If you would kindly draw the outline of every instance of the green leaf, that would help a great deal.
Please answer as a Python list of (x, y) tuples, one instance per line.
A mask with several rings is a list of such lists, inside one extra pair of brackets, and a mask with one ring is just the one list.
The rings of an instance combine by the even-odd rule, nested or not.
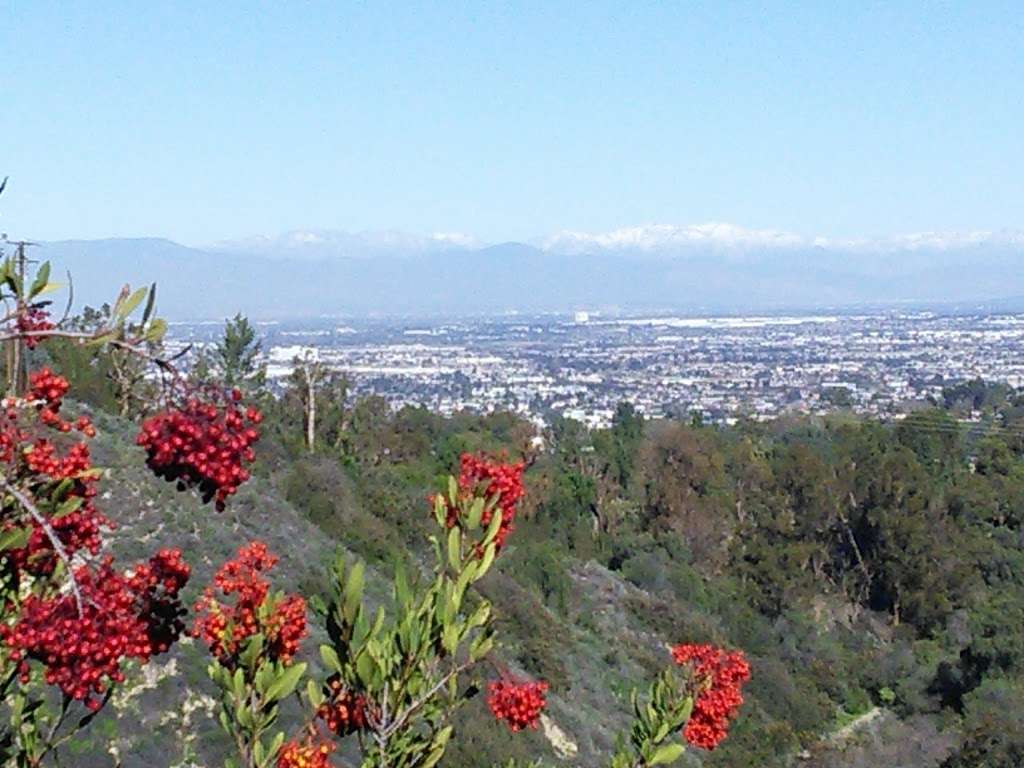
[(119, 303), (115, 308), (115, 315), (120, 319), (127, 318), (139, 305), (146, 296), (148, 292), (147, 288), (143, 287), (138, 289), (127, 298), (123, 303)]
[(87, 342), (87, 346), (102, 346), (117, 339), (119, 335), (118, 330), (112, 330), (94, 337)]
[(484, 498), (475, 498), (471, 506), (467, 518), (467, 526), (469, 530), (475, 530), (479, 527), (484, 509), (485, 503)]
[(155, 281), (150, 287), (145, 308), (142, 316), (141, 323), (144, 327), (152, 316), (155, 305), (156, 293), (156, 285)]
[(263, 649), (264, 643), (264, 636), (261, 634), (256, 634), (248, 640), (244, 650), (240, 655), (239, 659), (246, 668), (253, 669)]
[(0, 551), (4, 551), (10, 549), (19, 549), (25, 546), (31, 536), (33, 529), (30, 527), (17, 527), (4, 531), (0, 536)]
[(459, 575), (454, 588), (453, 596), (456, 611), (460, 609), (463, 597), (468, 586), (474, 578), (479, 564), (474, 560), (470, 560)]
[(394, 585), (395, 600), (398, 605), (403, 607), (409, 604), (411, 600), (411, 595), (405, 569), (402, 563), (398, 561), (395, 566)]
[(439, 731), (435, 737), (431, 745), (431, 750), (426, 759), (422, 764), (422, 768), (433, 768), (443, 756), (448, 742), (452, 733), (453, 727), (449, 725)]
[(284, 732), (278, 732), (272, 741), (267, 751), (268, 762), (277, 757), (277, 754), (283, 744), (285, 737)]
[(321, 689), (314, 680), (311, 679), (307, 681), (306, 692), (310, 704), (314, 710), (318, 709), (324, 701), (325, 697)]
[(461, 531), (458, 526), (453, 526), (449, 532), (447, 546), (449, 566), (457, 573), (460, 569), (462, 556), (461, 549)]
[(365, 566), (360, 560), (352, 567), (344, 590), (343, 599), (343, 610), (344, 616), (349, 622), (353, 621), (361, 602), (364, 579)]
[(458, 646), (459, 636), (458, 626), (455, 624), (449, 624), (442, 630), (442, 647), (450, 654), (454, 654)]
[(682, 744), (677, 742), (668, 743), (663, 745), (656, 750), (648, 762), (650, 766), (669, 764), (679, 759), (685, 752), (686, 747)]
[(439, 527), (443, 527), (446, 525), (447, 513), (447, 506), (443, 494), (437, 493), (434, 498), (434, 509), (435, 519)]
[(60, 503), (54, 516), (54, 518), (59, 519), (64, 517), (79, 509), (84, 502), (84, 498), (77, 496), (72, 496)]
[(497, 548), (495, 543), (492, 542), (485, 548), (483, 556), (480, 561), (475, 576), (474, 581), (478, 580), (484, 576), (492, 565), (496, 555)]
[(502, 521), (502, 514), (500, 508), (495, 508), (493, 513), (485, 535), (484, 542), (488, 544), (494, 541), (500, 528)]
[(373, 688), (375, 681), (375, 674), (377, 670), (377, 666), (369, 654), (365, 653), (358, 658), (356, 665), (356, 672), (364, 688)]
[(342, 673), (342, 665), (338, 655), (333, 647), (326, 645), (320, 645), (320, 651), (321, 657), (326, 667), (331, 671), (338, 673)]
[(475, 663), (484, 657), (493, 649), (494, 643), (494, 636), (488, 633), (477, 635), (471, 644), (470, 649), (470, 660)]
[(38, 295), (48, 283), (51, 269), (49, 262), (44, 262), (37, 272), (30, 289), (28, 299), (30, 300)]
[(150, 323), (144, 335), (145, 341), (156, 342), (162, 340), (166, 333), (167, 329), (167, 324), (165, 320), (161, 318), (155, 318)]
[(480, 627), (487, 623), (491, 612), (491, 604), (485, 601), (481, 603), (470, 617), (467, 625), (471, 628)]
[(305, 671), (307, 666), (305, 662), (301, 662), (294, 664), (286, 669), (284, 673), (269, 687), (266, 693), (266, 698), (271, 701), (278, 701), (285, 698), (294, 692)]

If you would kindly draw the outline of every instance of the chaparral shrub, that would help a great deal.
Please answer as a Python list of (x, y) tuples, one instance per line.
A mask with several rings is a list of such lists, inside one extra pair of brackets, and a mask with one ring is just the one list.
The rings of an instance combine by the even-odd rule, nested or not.
[[(394, 571), (389, 604), (373, 608), (364, 596), (364, 564), (336, 560), (328, 599), (279, 592), (271, 585), (277, 557), (259, 540), (240, 545), (236, 557), (222, 564), (193, 607), (191, 619), (180, 597), (191, 572), (180, 551), (165, 548), (126, 568), (104, 552), (104, 533), (112, 528), (99, 503), (103, 473), (93, 465), (88, 443), (97, 432), (88, 416), (67, 414), (71, 383), (45, 366), (30, 371), (31, 351), (54, 339), (65, 345), (108, 346), (139, 358), (150, 372), (143, 382), (148, 395), (136, 441), (151, 471), (221, 511), (250, 475), (262, 416), (238, 388), (187, 380), (171, 361), (152, 353), (167, 325), (153, 316), (155, 288), (123, 292), (97, 328), (85, 330), (51, 317), (46, 295), (54, 289), (45, 264), (28, 285), (22, 263), (8, 258), (0, 267), (0, 297), (15, 308), (0, 323), (0, 340), (9, 344), (7, 394), (0, 404), (0, 687), (6, 723), (0, 733), (0, 757), (13, 766), (37, 766), (57, 758), (58, 751), (108, 703), (130, 664), (144, 664), (166, 651), (187, 631), (209, 652), (208, 675), (219, 691), (219, 722), (235, 747), (227, 765), (239, 768), (327, 768), (343, 754), (358, 754), (361, 767), (429, 768), (440, 761), (455, 735), (452, 715), (473, 699), (486, 703), (497, 726), (515, 732), (542, 724), (550, 682), (513, 674), (496, 660), (497, 626), (492, 604), (477, 587), (515, 536), (515, 519), (524, 495), (524, 463), (481, 453), (462, 453), (458, 475), (431, 498), (433, 564), (425, 568), (406, 557)], [(710, 751), (722, 741), (742, 702), (741, 687), (751, 672), (742, 654), (706, 645), (682, 645), (666, 650), (663, 671), (645, 693), (633, 692), (634, 724), (609, 764), (614, 768), (641, 768), (675, 762), (689, 744)], [(323, 673), (315, 675), (300, 655), (313, 619), (321, 624), (328, 640), (319, 647)], [(278, 724), (281, 703), (294, 695), (305, 708), (306, 720), (296, 733), (286, 734)], [(128, 320), (144, 302), (141, 319)]]

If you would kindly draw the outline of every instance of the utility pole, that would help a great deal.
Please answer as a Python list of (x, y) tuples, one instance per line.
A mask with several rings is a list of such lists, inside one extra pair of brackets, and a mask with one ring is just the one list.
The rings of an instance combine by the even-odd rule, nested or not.
[[(16, 338), (8, 342), (7, 359), (7, 387), (9, 395), (16, 396), (24, 393), (28, 386), (25, 348), (24, 339)], [(27, 257), (26, 248), (37, 244), (27, 241), (16, 241), (10, 244), (15, 246), (14, 263), (19, 290), (16, 299), (15, 316), (20, 317), (25, 313), (27, 306), (24, 297), (27, 266), (31, 262)]]

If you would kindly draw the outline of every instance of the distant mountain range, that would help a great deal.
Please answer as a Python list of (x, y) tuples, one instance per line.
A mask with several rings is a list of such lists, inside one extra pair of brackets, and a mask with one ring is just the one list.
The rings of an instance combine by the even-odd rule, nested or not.
[(481, 244), (458, 233), (421, 237), (398, 233), (296, 232), (192, 248), (162, 238), (77, 240), (42, 243), (33, 256), (52, 261), (56, 274), (73, 273), (77, 306), (96, 304), (113, 297), (122, 283), (140, 284), (157, 281), (161, 311), (172, 319), (222, 318), (239, 310), (255, 318), (293, 318), (328, 315), (500, 314), (510, 312), (566, 312), (577, 309), (629, 312), (750, 312), (897, 305), (1005, 303), (1009, 297), (1024, 296), (1024, 234), (1012, 232), (933, 233), (881, 240), (829, 240), (716, 224), (683, 227), (659, 225), (620, 230), (604, 234), (564, 233), (528, 243)]

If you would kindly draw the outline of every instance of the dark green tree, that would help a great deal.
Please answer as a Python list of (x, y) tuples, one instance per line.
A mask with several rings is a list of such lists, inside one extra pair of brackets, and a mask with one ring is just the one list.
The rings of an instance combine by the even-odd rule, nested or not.
[(264, 387), (266, 374), (265, 366), (260, 363), (261, 346), (255, 329), (246, 317), (239, 313), (232, 319), (227, 320), (222, 338), (213, 349), (210, 360), (212, 371), (226, 386), (235, 387), (248, 392), (258, 391)]

